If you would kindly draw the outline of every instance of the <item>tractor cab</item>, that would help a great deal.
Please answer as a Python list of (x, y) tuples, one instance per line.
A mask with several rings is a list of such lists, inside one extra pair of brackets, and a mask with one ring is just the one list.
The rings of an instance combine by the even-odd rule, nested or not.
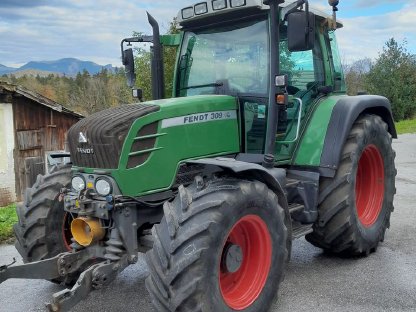
[[(176, 68), (174, 74), (172, 96), (177, 97), (185, 97), (203, 95), (227, 95), (235, 97), (238, 101), (241, 123), (240, 128), (243, 153), (258, 154), (272, 154), (277, 162), (282, 163), (291, 161), (294, 147), (304, 126), (304, 118), (321, 96), (331, 93), (345, 93), (345, 85), (334, 31), (343, 25), (327, 14), (309, 8), (307, 1), (296, 2), (290, 4), (282, 3), (275, 7), (261, 0), (215, 0), (188, 6), (180, 10), (177, 16), (177, 20), (182, 31), (181, 35), (162, 36), (160, 43), (152, 39), (155, 57), (160, 54), (164, 43), (170, 44), (174, 42), (178, 48)], [(154, 83), (153, 90), (163, 90), (163, 76), (153, 78)], [(129, 81), (134, 80), (134, 70), (128, 70)], [(155, 68), (152, 72), (157, 75), (164, 72)], [(122, 51), (125, 60), (126, 51)]]

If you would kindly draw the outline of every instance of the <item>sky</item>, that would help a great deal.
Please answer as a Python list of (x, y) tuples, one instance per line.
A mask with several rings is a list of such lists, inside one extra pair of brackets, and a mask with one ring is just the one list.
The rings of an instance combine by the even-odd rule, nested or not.
[[(83, 60), (93, 61), (101, 65), (111, 64), (115, 66), (121, 66), (120, 57), (120, 39), (131, 36), (134, 30), (151, 35), (151, 29), (147, 22), (146, 11), (150, 12), (159, 22), (162, 34), (167, 31), (169, 23), (181, 8), (200, 1), (184, 0), (167, 1), (162, 0), (7, 0), (0, 0), (0, 64), (13, 67), (18, 67), (30, 61), (49, 61), (67, 57), (73, 57)], [(343, 62), (347, 64), (365, 57), (375, 59), (387, 40), (393, 36), (398, 42), (407, 41), (406, 46), (409, 52), (416, 54), (416, 0), (340, 0), (338, 18), (344, 23), (344, 28), (338, 30), (338, 41)], [(331, 10), (326, 0), (309, 0), (310, 4), (329, 14)]]

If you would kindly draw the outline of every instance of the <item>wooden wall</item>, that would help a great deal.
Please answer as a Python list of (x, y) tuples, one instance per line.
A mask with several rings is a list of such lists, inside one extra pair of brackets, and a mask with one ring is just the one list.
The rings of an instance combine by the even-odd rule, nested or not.
[(79, 120), (79, 117), (68, 113), (62, 113), (40, 104), (23, 96), (14, 95), (13, 100), (13, 114), (15, 133), (15, 149), (14, 154), (16, 178), (16, 189), (17, 201), (22, 200), (26, 187), (31, 187), (35, 181), (37, 174), (45, 172), (45, 151), (65, 150), (66, 134), (67, 130), (75, 123)]

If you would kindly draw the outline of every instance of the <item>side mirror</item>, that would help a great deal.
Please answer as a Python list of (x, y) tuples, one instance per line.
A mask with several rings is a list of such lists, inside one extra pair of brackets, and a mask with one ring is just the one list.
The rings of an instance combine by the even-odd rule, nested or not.
[(131, 88), (134, 86), (136, 79), (135, 71), (134, 66), (134, 60), (132, 48), (130, 48), (123, 51), (123, 53), (122, 62), (125, 67), (125, 71), (127, 80), (127, 85)]
[(315, 38), (315, 14), (308, 12), (301, 11), (290, 13), (287, 17), (288, 25), (287, 29), (288, 45), (288, 49), (290, 52), (294, 52), (311, 50), (314, 48)]

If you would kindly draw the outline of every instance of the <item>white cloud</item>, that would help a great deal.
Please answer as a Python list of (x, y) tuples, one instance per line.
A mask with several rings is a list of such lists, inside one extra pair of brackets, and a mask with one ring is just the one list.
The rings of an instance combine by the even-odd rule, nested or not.
[[(120, 56), (119, 45), (122, 38), (131, 36), (133, 31), (138, 31), (150, 34), (151, 29), (147, 21), (146, 10), (150, 12), (159, 22), (162, 34), (167, 31), (169, 23), (181, 8), (198, 1), (196, 0), (179, 0), (170, 2), (159, 0), (103, 0), (99, 1), (89, 0), (67, 0), (55, 1), (37, 0), (33, 2), (33, 7), (22, 5), (23, 1), (1, 0), (0, 7), (0, 36), (1, 40), (0, 51), (0, 64), (11, 66), (33, 60), (54, 60), (66, 57), (74, 57), (103, 64), (111, 63), (116, 66), (120, 66)], [(370, 17), (342, 17), (359, 15), (360, 11), (356, 9), (356, 5), (369, 5), (376, 2), (372, 0), (364, 1), (360, 0), (352, 1), (340, 1), (338, 17), (344, 22), (344, 28), (337, 31), (342, 55), (348, 62), (365, 57), (375, 58), (381, 50), (384, 44), (389, 38), (394, 37), (399, 41), (406, 38), (410, 52), (416, 53), (416, 0), (411, 0), (400, 10), (381, 15)], [(312, 5), (324, 12), (331, 13), (327, 0), (310, 1)], [(384, 2), (392, 2), (380, 0), (377, 4)]]
[[(12, 7), (0, 5), (0, 15), (2, 19), (0, 23), (1, 53), (0, 64), (11, 66), (12, 64), (23, 63), (33, 60), (53, 60), (65, 57), (75, 57), (94, 61), (99, 63), (103, 60), (111, 61), (112, 65), (120, 66), (119, 53), (119, 45), (122, 38), (131, 36), (133, 31), (139, 31), (151, 34), (151, 29), (147, 22), (146, 9), (160, 21), (161, 33), (166, 32), (168, 24), (176, 14), (180, 7), (185, 6), (189, 1), (177, 1), (170, 5), (163, 1), (134, 1), (124, 0), (116, 1), (104, 0), (99, 2), (91, 0), (70, 0), (66, 6), (60, 5), (39, 5), (34, 8), (16, 4)], [(38, 1), (43, 4), (48, 1)]]
[[(368, 8), (375, 7), (386, 4), (392, 4), (393, 1), (389, 0), (356, 0), (354, 4), (355, 7), (358, 8)], [(396, 4), (401, 4), (405, 3), (409, 4), (413, 3), (413, 6), (416, 2), (416, 0), (397, 0), (393, 2)]]
[(394, 12), (372, 17), (359, 17), (343, 19), (344, 25), (343, 29), (338, 30), (338, 36), (339, 44), (341, 48), (343, 57), (347, 63), (366, 57), (375, 59), (381, 51), (385, 43), (388, 39), (393, 37), (400, 42), (406, 39), (408, 43), (407, 47), (411, 53), (416, 53), (416, 10), (407, 6), (402, 9)]

